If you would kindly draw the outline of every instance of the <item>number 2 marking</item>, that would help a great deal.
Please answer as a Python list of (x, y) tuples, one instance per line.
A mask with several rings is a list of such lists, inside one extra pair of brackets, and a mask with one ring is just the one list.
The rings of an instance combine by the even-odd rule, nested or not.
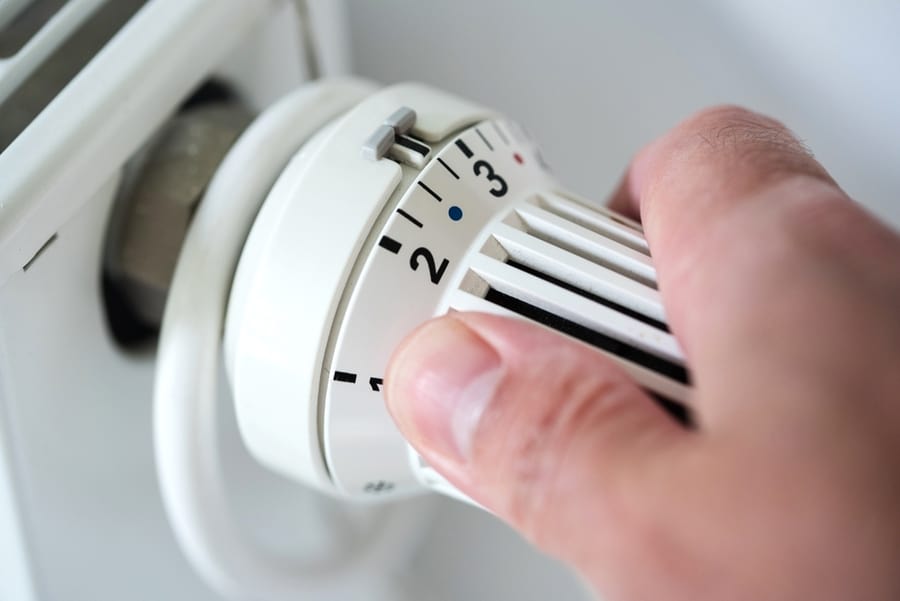
[(495, 197), (502, 197), (508, 192), (508, 186), (504, 178), (495, 173), (494, 169), (490, 163), (484, 160), (478, 160), (473, 165), (473, 170), (476, 176), (480, 176), (484, 172), (488, 181), (497, 184), (488, 191)]
[(435, 284), (439, 284), (449, 264), (448, 259), (443, 259), (439, 267), (436, 264), (435, 258), (427, 248), (419, 247), (410, 256), (409, 264), (412, 270), (416, 271), (420, 265), (419, 257), (424, 258), (428, 271), (431, 282)]

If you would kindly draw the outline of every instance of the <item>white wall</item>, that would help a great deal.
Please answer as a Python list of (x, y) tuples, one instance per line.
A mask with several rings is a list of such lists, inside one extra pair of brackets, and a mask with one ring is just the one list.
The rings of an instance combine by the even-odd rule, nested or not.
[(723, 102), (739, 103), (779, 118), (793, 128), (851, 194), (900, 228), (900, 3), (895, 0), (793, 0), (697, 0), (693, 2), (586, 0), (469, 0), (441, 1), (393, 0), (347, 0), (355, 71), (383, 82), (413, 79), (433, 83), (503, 110), (529, 127), (544, 147), (547, 158), (561, 178), (577, 191), (601, 200), (614, 185), (631, 155), (648, 141), (700, 107)]

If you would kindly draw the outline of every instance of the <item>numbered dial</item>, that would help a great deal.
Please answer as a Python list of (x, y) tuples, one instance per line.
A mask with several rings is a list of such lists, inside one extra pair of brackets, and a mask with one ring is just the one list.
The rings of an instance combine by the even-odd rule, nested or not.
[(403, 84), (379, 90), (321, 131), (287, 166), (263, 205), (244, 248), (231, 293), (225, 346), (239, 426), (248, 449), (264, 464), (328, 492), (364, 499), (386, 499), (430, 488), (460, 496), (408, 447), (386, 410), (383, 397), (385, 370), (392, 352), (408, 333), (431, 317), (453, 310), (486, 311), (534, 321), (595, 347), (618, 362), (666, 406), (676, 410), (688, 394), (689, 377), (678, 345), (666, 326), (649, 250), (638, 224), (565, 192), (546, 167), (538, 149), (521, 127), (463, 99), (421, 85)]
[(346, 494), (378, 495), (401, 494), (428, 484), (454, 494), (450, 486), (412, 455), (385, 410), (381, 392), (385, 368), (391, 353), (404, 336), (423, 321), (454, 308), (514, 314), (550, 325), (616, 355), (647, 382), (648, 387), (667, 398), (682, 398), (687, 379), (677, 346), (667, 330), (655, 286), (655, 274), (639, 226), (613, 214), (590, 209), (552, 192), (559, 188), (533, 143), (515, 123), (500, 119), (481, 122), (448, 141), (395, 202), (382, 229), (371, 237), (365, 262), (352, 291), (331, 359), (331, 375), (324, 398), (324, 449), (333, 482)]
[[(335, 347), (331, 375), (324, 401), (324, 436), (327, 465), (336, 485), (348, 494), (376, 494), (401, 493), (422, 487), (410, 467), (407, 448), (385, 410), (381, 392), (384, 371), (392, 350), (414, 327), (440, 312), (448, 292), (456, 289), (466, 271), (466, 257), (483, 243), (491, 224), (519, 198), (552, 185), (552, 178), (540, 166), (536, 149), (512, 123), (493, 119), (471, 127), (442, 148), (400, 197), (382, 229), (372, 237), (365, 264), (354, 287)], [(372, 486), (380, 481), (389, 486)]]

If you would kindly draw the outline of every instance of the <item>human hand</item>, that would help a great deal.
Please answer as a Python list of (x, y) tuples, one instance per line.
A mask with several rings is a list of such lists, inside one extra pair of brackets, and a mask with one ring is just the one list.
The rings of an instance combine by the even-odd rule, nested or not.
[(900, 238), (852, 202), (795, 138), (776, 121), (727, 106), (700, 113), (639, 153), (612, 202), (616, 209), (641, 217), (653, 254), (670, 327), (684, 350), (693, 375), (692, 429), (675, 422), (613, 363), (594, 349), (527, 322), (480, 314), (456, 314), (431, 321), (414, 332), (395, 354), (386, 379), (388, 405), (400, 429), (426, 460), (463, 491), (521, 531), (538, 546), (572, 564), (610, 600), (752, 600), (900, 599)]

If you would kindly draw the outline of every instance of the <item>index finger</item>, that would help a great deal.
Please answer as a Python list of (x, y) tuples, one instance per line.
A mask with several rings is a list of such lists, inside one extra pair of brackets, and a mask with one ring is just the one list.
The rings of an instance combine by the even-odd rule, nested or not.
[[(669, 321), (694, 368), (701, 367), (707, 357), (736, 352), (751, 322), (762, 318), (760, 309), (789, 279), (807, 271), (804, 263), (815, 259), (795, 249), (792, 225), (821, 206), (837, 203), (849, 206), (846, 196), (800, 141), (779, 122), (736, 107), (721, 107), (700, 112), (637, 154), (612, 202), (613, 207), (632, 215), (639, 212), (653, 257)], [(811, 288), (808, 295), (822, 292)]]

